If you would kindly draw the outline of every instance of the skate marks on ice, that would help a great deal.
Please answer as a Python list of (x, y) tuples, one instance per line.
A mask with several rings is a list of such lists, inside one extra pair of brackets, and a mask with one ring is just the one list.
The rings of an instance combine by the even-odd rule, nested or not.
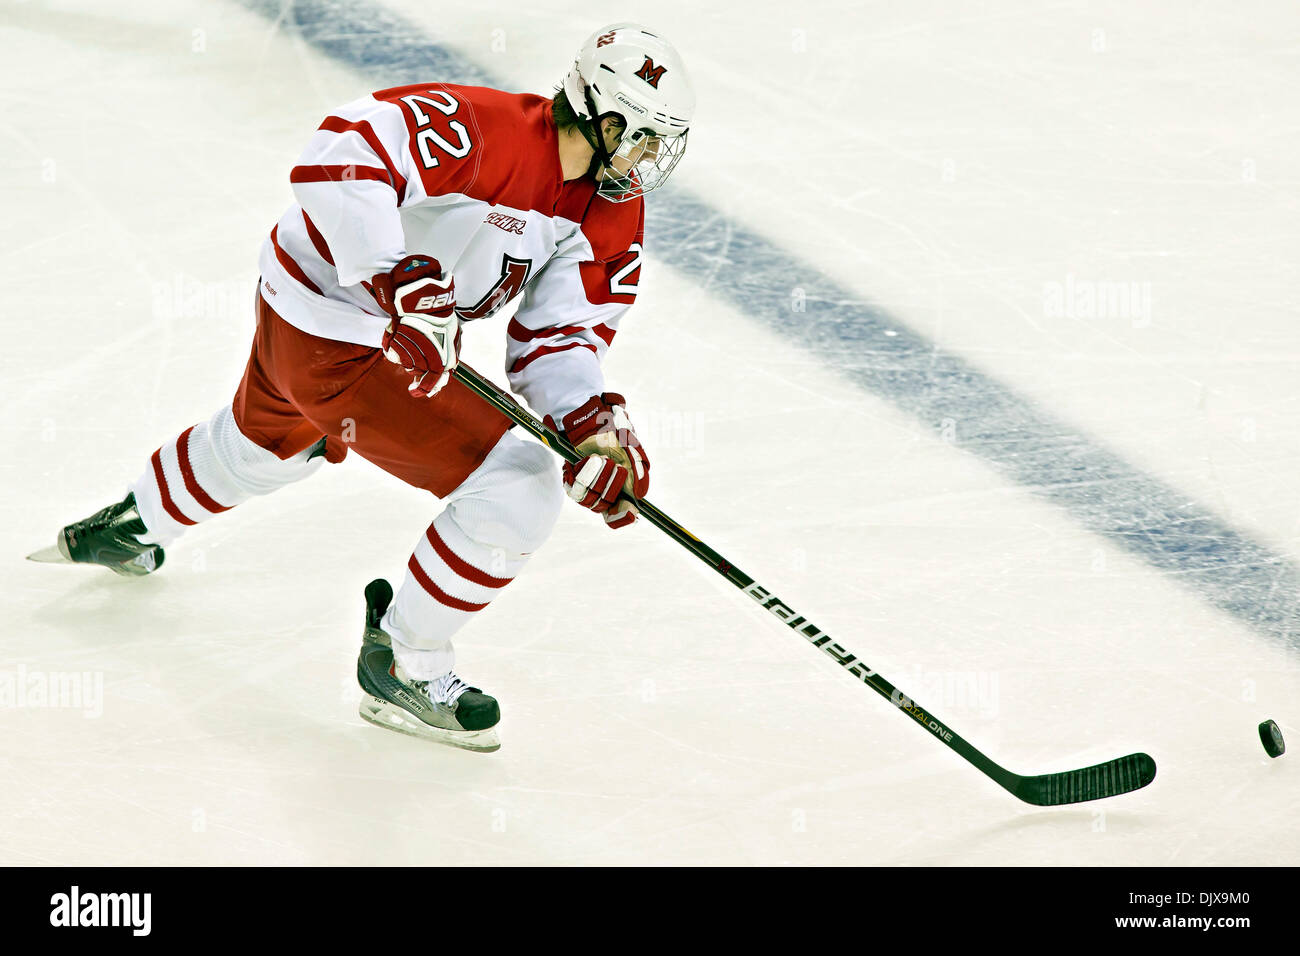
[[(762, 323), (789, 337), (793, 326), (789, 295), (795, 285), (805, 292), (804, 311), (798, 315), (799, 344), (847, 378), (937, 430), (946, 418), (959, 423), (956, 444), (992, 465), (1001, 475), (1064, 509), (1083, 526), (1176, 579), (1204, 600), (1292, 649), (1300, 648), (1300, 572), (1283, 556), (1258, 543), (1176, 489), (1133, 466), (1073, 426), (1054, 419), (1035, 404), (912, 330), (900, 321), (700, 199), (670, 187), (647, 200), (647, 228), (655, 256)], [(474, 84), (501, 85), (488, 71), (435, 41), (418, 25), (368, 0), (239, 0), (246, 7), (266, 17), (275, 29), (290, 29), (316, 49), (368, 76), (378, 87), (435, 79)]]
[(843, 376), (910, 413), (937, 432), (946, 419), (956, 424), (955, 444), (992, 465), (1003, 476), (1066, 510), (1081, 525), (1177, 579), (1204, 599), (1265, 634), (1300, 649), (1300, 574), (1288, 560), (1243, 534), (1188, 497), (1123, 460), (1073, 426), (1053, 419), (1036, 405), (954, 355), (946, 353), (884, 311), (797, 261), (766, 239), (730, 221), (695, 197), (676, 192), (649, 208), (647, 230), (656, 237), (656, 257), (738, 304), (741, 311), (777, 331), (790, 333), (790, 288), (797, 285), (806, 295), (804, 312), (798, 315), (802, 345)]

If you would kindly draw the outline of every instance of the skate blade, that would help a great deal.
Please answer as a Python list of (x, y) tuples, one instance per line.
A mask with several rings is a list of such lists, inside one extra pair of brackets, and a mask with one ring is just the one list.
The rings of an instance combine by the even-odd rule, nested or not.
[(152, 549), (127, 562), (117, 565), (107, 565), (90, 562), (75, 562), (65, 555), (57, 544), (28, 554), (27, 560), (39, 563), (49, 563), (70, 565), (82, 563), (89, 567), (104, 567), (120, 576), (129, 577), (142, 577), (158, 569), (162, 563), (158, 558), (161, 553), (160, 549)]
[(63, 554), (59, 549), (57, 545), (52, 545), (27, 555), (27, 560), (42, 563), (70, 564), (74, 563)]
[(400, 707), (364, 693), (359, 706), (359, 715), (366, 721), (379, 727), (407, 735), (477, 752), (492, 752), (501, 748), (496, 727), (478, 731), (451, 731), (433, 727), (415, 718)]

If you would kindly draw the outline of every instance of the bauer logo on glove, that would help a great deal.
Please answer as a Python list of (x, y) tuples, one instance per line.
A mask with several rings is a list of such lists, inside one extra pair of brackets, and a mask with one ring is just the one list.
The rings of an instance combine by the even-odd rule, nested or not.
[[(564, 465), (564, 482), (568, 495), (582, 506), (602, 515), (608, 527), (616, 529), (628, 526), (637, 519), (635, 503), (619, 496), (625, 494), (637, 499), (646, 496), (649, 484), (649, 461), (626, 413), (624, 397), (613, 392), (594, 397), (562, 418), (562, 432), (583, 457), (578, 462)], [(554, 421), (548, 418), (547, 423), (554, 428)]]
[(455, 311), (454, 278), (444, 274), (437, 259), (412, 255), (404, 258), (390, 272), (377, 274), (371, 279), (370, 290), (380, 306), (392, 319), (383, 337), (381, 346), (385, 357), (413, 376), (409, 391), (416, 397), (432, 397), (446, 384), (457, 364), (460, 344), (460, 327)]

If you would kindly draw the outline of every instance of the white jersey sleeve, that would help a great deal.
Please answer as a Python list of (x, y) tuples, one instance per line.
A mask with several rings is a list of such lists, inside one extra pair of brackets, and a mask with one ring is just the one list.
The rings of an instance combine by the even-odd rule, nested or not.
[(303, 210), (309, 235), (314, 229), (337, 272), (339, 285), (351, 286), (393, 267), (407, 252), (398, 206), (408, 199), (421, 198), (420, 177), (410, 152), (408, 128), (398, 106), (367, 95), (343, 107), (327, 118), (311, 138), (290, 176), (294, 196)]
[(635, 299), (641, 264), (641, 244), (637, 240), (619, 254), (602, 261), (592, 258), (591, 246), (579, 237), (567, 250), (564, 245), (525, 290), (522, 303), (508, 329), (506, 368), (510, 387), (540, 413), (551, 416), (557, 421), (592, 397), (606, 391), (601, 363), (619, 327), (620, 321)]

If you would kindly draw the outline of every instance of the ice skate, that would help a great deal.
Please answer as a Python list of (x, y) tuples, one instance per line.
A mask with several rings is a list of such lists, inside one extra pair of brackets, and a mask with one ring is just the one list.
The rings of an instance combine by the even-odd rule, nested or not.
[(28, 560), (55, 563), (79, 563), (100, 565), (124, 576), (142, 576), (153, 572), (163, 565), (165, 551), (159, 546), (141, 542), (136, 537), (147, 530), (138, 512), (133, 494), (129, 493), (124, 500), (103, 509), (90, 517), (65, 527), (60, 531), (55, 545), (30, 554)]
[(465, 683), (453, 673), (433, 681), (416, 680), (409, 677), (395, 660), (390, 637), (379, 625), (392, 599), (393, 591), (387, 580), (377, 579), (366, 587), (366, 622), (357, 667), (357, 677), (364, 693), (359, 708), (359, 716), (373, 724), (402, 733), (470, 750), (488, 752), (498, 750), (500, 745), (496, 729), (500, 716), (496, 699)]

